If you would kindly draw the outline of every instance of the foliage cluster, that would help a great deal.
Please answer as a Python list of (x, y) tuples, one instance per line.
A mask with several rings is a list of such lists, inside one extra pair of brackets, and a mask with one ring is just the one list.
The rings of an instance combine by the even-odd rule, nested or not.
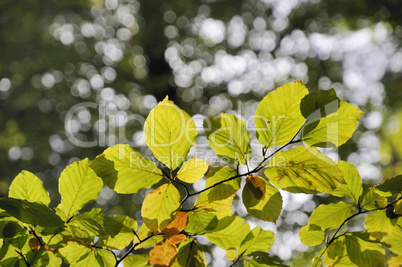
[[(256, 136), (262, 153), (258, 156), (252, 149), (252, 137), (245, 122), (232, 114), (222, 113), (206, 119), (203, 126), (210, 146), (227, 165), (215, 166), (201, 158), (186, 159), (189, 151), (196, 143), (197, 129), (191, 117), (167, 98), (154, 107), (148, 115), (144, 128), (145, 141), (157, 160), (152, 162), (126, 144), (119, 144), (108, 148), (92, 161), (85, 159), (73, 163), (65, 168), (59, 179), (60, 204), (54, 208), (49, 207), (50, 199), (40, 179), (28, 171), (21, 172), (11, 184), (8, 196), (0, 199), (0, 232), (3, 243), (0, 249), (0, 264), (10, 266), (59, 266), (63, 262), (75, 266), (116, 266), (122, 262), (126, 266), (206, 266), (206, 261), (202, 247), (197, 241), (197, 236), (205, 236), (215, 245), (227, 251), (227, 258), (233, 261), (232, 266), (242, 261), (245, 266), (282, 266), (267, 253), (274, 241), (274, 233), (257, 227), (252, 229), (245, 219), (232, 215), (232, 202), (243, 181), (242, 196), (243, 204), (251, 216), (261, 220), (275, 222), (282, 211), (282, 198), (279, 189), (294, 193), (316, 194), (325, 192), (340, 198), (338, 203), (320, 204), (312, 213), (306, 226), (302, 227), (299, 234), (302, 242), (310, 246), (322, 246), (321, 250), (314, 259), (314, 266), (378, 266), (387, 261), (390, 266), (402, 264), (402, 247), (400, 241), (402, 237), (402, 176), (391, 178), (381, 184), (364, 189), (356, 168), (346, 161), (333, 161), (318, 149), (325, 147), (337, 147), (343, 144), (352, 136), (362, 112), (354, 106), (337, 98), (334, 90), (311, 92), (299, 81), (284, 85), (269, 94), (259, 103), (254, 117)], [(84, 213), (83, 208), (96, 199), (105, 185), (120, 194), (135, 194), (141, 190), (156, 187), (145, 196), (141, 210), (143, 222), (140, 227), (135, 220), (126, 215), (108, 216), (98, 207)], [(368, 213), (362, 230), (347, 224), (355, 217)], [(190, 185), (206, 177), (204, 190), (190, 192)], [(195, 203), (190, 203), (193, 196), (197, 196)]]

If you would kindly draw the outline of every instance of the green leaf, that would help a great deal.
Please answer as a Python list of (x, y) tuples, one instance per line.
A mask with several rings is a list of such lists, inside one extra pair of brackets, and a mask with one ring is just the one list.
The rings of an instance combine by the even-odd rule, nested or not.
[(152, 232), (160, 232), (164, 230), (169, 223), (173, 220), (175, 216), (175, 212), (179, 209), (180, 205), (180, 195), (178, 190), (171, 184), (164, 184), (153, 191), (147, 194), (143, 202), (142, 208), (141, 210), (144, 222)]
[(147, 240), (140, 243), (136, 246), (136, 249), (138, 249), (152, 246), (152, 247), (156, 245), (157, 243), (161, 242), (164, 238), (164, 236), (162, 235), (154, 235), (154, 233), (149, 229), (145, 223), (143, 223), (140, 227), (137, 233), (137, 234), (134, 238), (134, 243), (136, 243), (140, 242), (140, 240), (145, 240), (143, 239), (148, 238)]
[(282, 197), (278, 189), (273, 186), (268, 182), (264, 179), (257, 176), (247, 176), (246, 183), (243, 189), (242, 196), (243, 202), (247, 210), (250, 215), (261, 220), (275, 222), (278, 218), (280, 214), (282, 207)]
[(215, 200), (211, 201), (209, 200), (207, 191), (203, 191), (197, 198), (197, 200), (195, 204), (195, 207), (211, 212), (216, 212), (220, 214), (228, 213), (230, 213), (225, 216), (228, 216), (232, 214), (232, 208), (231, 210), (233, 200), (235, 193), (233, 193), (230, 197), (220, 200)]
[[(320, 113), (329, 114), (336, 111), (339, 106), (339, 100), (334, 89), (330, 89), (325, 91), (321, 90), (316, 91), (305, 96), (301, 101), (300, 107), (303, 117), (307, 118), (318, 112)], [(335, 102), (338, 105), (330, 105)]]
[(242, 219), (236, 216), (232, 216), (228, 217), (225, 217), (219, 220), (217, 227), (214, 230), (207, 233), (205, 235), (211, 242), (220, 247), (224, 249), (239, 249), (242, 242), (246, 237), (249, 234), (250, 230), (249, 224)]
[(95, 208), (88, 212), (81, 213), (73, 217), (67, 224), (68, 228), (73, 236), (81, 238), (88, 238), (105, 234), (102, 226), (105, 216), (105, 215), (100, 208)]
[[(302, 133), (303, 135), (303, 142), (311, 146), (326, 147), (331, 146), (335, 146), (337, 147), (343, 144), (353, 135), (358, 121), (363, 112), (356, 107), (349, 103), (341, 101), (339, 105), (339, 108), (336, 112), (328, 114), (323, 114), (327, 116), (318, 119), (320, 121), (310, 121), (304, 128)], [(333, 105), (338, 105), (334, 101)]]
[(108, 236), (100, 236), (99, 244), (100, 244), (104, 247), (111, 249), (117, 249), (121, 250), (128, 246), (135, 236), (134, 232), (137, 230), (137, 222), (133, 219), (127, 216), (123, 215), (119, 215), (111, 217), (106, 217), (103, 225), (104, 229)]
[(338, 228), (344, 220), (353, 215), (355, 209), (354, 205), (343, 202), (337, 202), (339, 203), (322, 204), (317, 207), (312, 213), (309, 219), (308, 225), (315, 225), (320, 226), (322, 230)]
[(222, 113), (221, 114), (205, 119), (203, 126), (210, 145), (218, 156), (228, 163), (239, 165), (245, 165), (250, 157), (251, 155), (251, 145), (250, 147), (251, 136), (246, 127), (245, 123), (232, 114)]
[(354, 201), (358, 202), (360, 196), (363, 190), (361, 177), (359, 175), (357, 168), (351, 164), (345, 161), (337, 161), (338, 166), (341, 172), (346, 183), (341, 185), (335, 189), (327, 192), (335, 196), (341, 197), (345, 196)]
[(101, 191), (103, 186), (102, 180), (96, 174), (89, 166), (90, 162), (87, 158), (86, 159), (76, 162), (66, 167), (64, 171), (61, 174), (59, 181), (59, 191), (62, 197), (60, 205), (57, 207), (59, 211), (60, 216), (66, 221), (73, 216), (88, 203), (96, 199)]
[(371, 187), (369, 188), (368, 188), (362, 196), (361, 201), (361, 207), (366, 209), (369, 210), (373, 209), (382, 208), (386, 206), (387, 205), (387, 201), (386, 197), (381, 196), (378, 194), (376, 192), (375, 188)]
[(324, 254), (324, 258), (323, 263), (327, 266), (358, 266), (351, 262), (351, 261), (347, 254), (345, 243), (345, 236), (341, 236), (335, 240), (331, 243), (327, 249)]
[(197, 132), (194, 121), (192, 119), (186, 112), (182, 110), (166, 97), (166, 98), (151, 110), (145, 122), (144, 129), (145, 140), (148, 146), (154, 154), (157, 159), (172, 170), (176, 169), (185, 159), (190, 149), (195, 143), (195, 139)]
[(287, 266), (278, 262), (271, 257), (268, 253), (258, 252), (254, 252), (251, 259), (245, 259), (244, 262), (244, 266), (247, 267), (270, 267), (283, 266), (281, 267)]
[(392, 257), (387, 263), (387, 267), (400, 267), (402, 264), (402, 255), (398, 255), (400, 256)]
[(262, 230), (261, 227), (254, 227), (250, 232), (244, 240), (243, 240), (238, 252), (240, 256), (241, 255), (242, 255), (246, 256), (252, 254), (254, 252), (268, 252), (268, 251), (272, 246), (274, 242), (274, 233), (270, 231), (266, 230)]
[(22, 236), (27, 234), (27, 230), (23, 228), (25, 226), (24, 225), (13, 217), (5, 217), (7, 218), (0, 219), (0, 238), (6, 239), (10, 239)]
[(10, 186), (9, 191), (9, 197), (12, 198), (26, 200), (30, 202), (36, 202), (41, 203), (48, 206), (50, 202), (50, 198), (46, 190), (44, 189), (42, 181), (36, 176), (30, 172), (26, 171), (22, 171), (13, 181)]
[(146, 266), (149, 260), (149, 255), (147, 254), (134, 254), (136, 255), (131, 255), (126, 257), (123, 261), (124, 267), (139, 267)]
[(372, 267), (383, 266), (385, 259), (385, 253), (384, 248), (381, 247), (380, 243), (369, 242), (362, 239), (356, 236), (352, 235), (345, 235), (345, 242), (347, 254), (352, 262), (358, 266)]
[(208, 169), (208, 166), (211, 164), (206, 161), (202, 159), (195, 158), (191, 158), (191, 159), (183, 163), (177, 174), (177, 178), (187, 183), (194, 183), (200, 180), (204, 175)]
[(61, 227), (64, 223), (53, 211), (46, 206), (40, 203), (32, 202), (28, 202), (28, 201), (10, 198), (0, 198), (0, 208), (6, 210), (10, 215), (14, 217), (20, 221), (34, 226), (39, 225), (45, 227)]
[(393, 252), (398, 255), (401, 255), (402, 253), (402, 244), (401, 239), (402, 241), (402, 227), (398, 224), (394, 227), (390, 233), (383, 237), (382, 242), (386, 244), (390, 249)]
[(205, 183), (205, 187), (207, 188), (216, 184), (221, 182), (221, 184), (215, 186), (209, 190), (203, 192), (202, 194), (207, 196), (209, 202), (226, 199), (233, 195), (240, 187), (241, 178), (239, 177), (223, 183), (222, 182), (236, 176), (237, 172), (235, 169), (228, 166), (224, 166), (222, 167), (217, 167), (211, 168), (207, 174)]
[(208, 231), (216, 228), (218, 224), (218, 219), (216, 215), (214, 213), (206, 211), (202, 209), (196, 209), (196, 210), (188, 212), (188, 223), (186, 227), (185, 226), (185, 231), (195, 234), (203, 234)]
[(126, 144), (117, 144), (117, 145), (107, 148), (101, 155), (97, 156), (93, 163), (91, 164), (91, 168), (96, 172), (98, 176), (102, 178), (104, 183), (112, 189), (121, 194), (130, 194), (135, 193), (144, 188), (149, 188), (153, 185), (161, 180), (163, 176), (161, 170), (157, 168), (155, 162), (149, 160)]
[(375, 238), (380, 241), (381, 241), (383, 237), (389, 233), (395, 226), (397, 222), (397, 219), (391, 219), (387, 217), (386, 212), (385, 210), (378, 210), (366, 216), (365, 221), (365, 229), (366, 227), (368, 233)]
[(377, 186), (375, 188), (376, 193), (380, 195), (385, 197), (394, 196), (402, 193), (402, 175), (401, 175), (394, 177), (384, 181), (384, 182)]
[(345, 183), (343, 176), (337, 165), (324, 154), (320, 152), (315, 148), (304, 145), (287, 151), (279, 152), (273, 157), (270, 163), (266, 168), (264, 173), (275, 186), (284, 190), (294, 193), (319, 193), (326, 192), (339, 186)]
[(17, 252), (16, 248), (9, 243), (7, 242), (5, 243), (1, 242), (0, 245), (1, 245), (0, 250), (0, 262), (1, 266), (25, 266), (24, 262), (23, 261), (21, 265), (15, 265), (15, 263), (19, 261), (20, 257), (20, 256)]
[(27, 259), (30, 263), (32, 267), (40, 267), (44, 266), (49, 267), (58, 267), (62, 264), (61, 259), (62, 258), (57, 257), (54, 253), (50, 251), (32, 250), (26, 256)]
[(185, 241), (181, 242), (180, 246), (178, 248), (178, 253), (176, 258), (175, 261), (172, 266), (191, 267), (199, 267), (206, 266), (205, 255), (204, 257), (204, 252), (201, 247), (196, 241), (194, 238), (187, 238)]
[(301, 115), (300, 105), (301, 101), (308, 93), (307, 89), (300, 81), (296, 81), (284, 85), (278, 88), (274, 91), (268, 94), (258, 105), (255, 115), (255, 123), (257, 134), (257, 139), (264, 148), (269, 148), (273, 146), (279, 146), (288, 143), (297, 133), (305, 122), (305, 118)]
[(324, 242), (325, 235), (324, 231), (320, 226), (312, 224), (308, 224), (300, 228), (299, 235), (300, 239), (303, 244), (311, 246), (315, 246), (319, 245)]

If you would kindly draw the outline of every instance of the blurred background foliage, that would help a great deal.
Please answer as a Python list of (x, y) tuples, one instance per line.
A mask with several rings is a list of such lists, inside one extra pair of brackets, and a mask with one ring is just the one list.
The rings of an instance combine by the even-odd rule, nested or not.
[[(149, 157), (153, 155), (145, 147), (142, 129), (144, 120), (152, 107), (167, 95), (192, 116), (200, 130), (197, 147), (191, 150), (191, 156), (212, 157), (213, 153), (205, 147), (206, 139), (201, 127), (203, 118), (225, 111), (239, 115), (252, 127), (254, 122), (246, 120), (253, 115), (259, 101), (274, 88), (294, 80), (302, 80), (311, 91), (334, 88), (341, 99), (349, 101), (365, 111), (354, 137), (339, 150), (329, 149), (325, 151), (331, 158), (348, 160), (357, 167), (366, 184), (377, 183), (402, 172), (402, 110), (400, 106), (402, 98), (402, 6), (398, 0), (375, 1), (371, 0), (342, 1), (328, 0), (246, 0), (238, 1), (216, 0), (193, 1), (189, 0), (148, 1), (126, 0), (69, 0), (17, 1), (6, 0), (0, 2), (0, 195), (6, 195), (11, 181), (23, 169), (33, 172), (42, 179), (51, 196), (53, 206), (58, 203), (57, 180), (64, 167), (74, 161), (87, 157), (92, 159), (107, 147), (119, 143), (128, 143)], [(258, 224), (277, 233), (271, 253), (296, 266), (309, 265), (314, 249), (301, 245), (297, 233), (298, 229), (307, 222), (309, 213), (320, 203), (334, 201), (325, 194), (314, 197), (308, 195), (283, 193), (285, 208), (276, 224), (251, 220), (253, 225)], [(109, 214), (128, 214), (140, 221), (139, 206), (148, 190), (126, 196), (117, 194), (105, 187), (95, 205), (101, 207)], [(224, 255), (218, 247), (208, 253), (207, 258), (215, 264), (224, 264)], [(243, 206), (239, 203), (233, 210), (241, 216), (248, 216)], [(199, 190), (203, 185), (194, 185)], [(200, 240), (204, 245), (209, 240)]]

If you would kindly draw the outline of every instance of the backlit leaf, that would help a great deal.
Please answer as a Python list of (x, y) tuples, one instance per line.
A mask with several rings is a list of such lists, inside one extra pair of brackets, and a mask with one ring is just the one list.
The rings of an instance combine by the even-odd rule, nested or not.
[(317, 207), (312, 213), (307, 224), (311, 225), (315, 225), (320, 226), (322, 230), (330, 229), (334, 229), (340, 226), (344, 220), (353, 215), (356, 206), (343, 202), (337, 202), (339, 203), (322, 204)]
[(180, 195), (178, 190), (171, 184), (164, 184), (159, 187), (153, 191), (147, 194), (143, 202), (142, 208), (141, 210), (144, 222), (149, 228), (153, 232), (160, 232), (166, 228), (166, 227), (174, 218), (175, 211), (179, 210), (180, 204)]
[(155, 246), (150, 252), (150, 261), (151, 265), (156, 266), (170, 266), (173, 262), (176, 256), (178, 251), (176, 245), (174, 244), (170, 241), (166, 239), (163, 240), (163, 241), (155, 245)]
[(266, 168), (264, 173), (275, 186), (284, 190), (294, 193), (319, 193), (326, 192), (339, 186), (344, 183), (343, 176), (336, 163), (335, 163), (324, 154), (320, 152), (315, 148), (304, 145), (290, 150), (277, 153), (272, 159), (270, 163)]
[(387, 205), (387, 201), (386, 197), (381, 196), (375, 192), (377, 191), (372, 187), (369, 187), (363, 195), (361, 199), (361, 207), (366, 209), (369, 210), (373, 209), (382, 208), (386, 206)]
[(178, 212), (174, 220), (168, 224), (164, 231), (165, 238), (169, 238), (181, 232), (186, 226), (188, 222), (188, 217), (187, 212)]
[(145, 122), (144, 129), (145, 140), (148, 146), (154, 154), (157, 159), (172, 170), (176, 169), (185, 159), (190, 149), (195, 143), (195, 139), (197, 132), (194, 121), (192, 119), (186, 112), (182, 110), (166, 97), (166, 98), (151, 110)]
[(67, 221), (70, 217), (74, 215), (88, 203), (96, 199), (101, 191), (103, 186), (103, 182), (89, 166), (90, 163), (88, 159), (84, 159), (73, 163), (65, 168), (65, 170), (61, 173), (59, 181), (59, 191), (62, 197), (61, 202), (58, 208), (61, 212), (59, 213), (63, 220)]
[(273, 146), (279, 146), (285, 144), (291, 140), (301, 128), (305, 121), (305, 118), (301, 115), (300, 105), (301, 101), (308, 93), (307, 89), (300, 81), (296, 81), (284, 85), (278, 88), (274, 91), (268, 94), (258, 105), (255, 115), (255, 124), (257, 133), (257, 137), (261, 145), (265, 148), (269, 148)]
[(357, 266), (356, 264), (352, 263), (347, 253), (345, 243), (345, 236), (341, 236), (335, 240), (330, 245), (324, 254), (324, 258), (323, 263), (327, 266)]
[(188, 223), (185, 229), (187, 232), (195, 234), (202, 234), (206, 232), (207, 231), (215, 229), (218, 223), (218, 219), (214, 213), (206, 211), (202, 209), (196, 209), (196, 210), (188, 212)]
[(26, 200), (30, 202), (36, 202), (41, 203), (48, 206), (50, 202), (49, 196), (46, 190), (44, 189), (42, 181), (36, 176), (30, 172), (26, 171), (22, 171), (19, 175), (17, 175), (11, 184), (9, 190), (9, 197), (19, 199)]
[(389, 246), (391, 251), (398, 255), (401, 255), (402, 253), (402, 241), (401, 243), (402, 237), (402, 227), (398, 224), (397, 224), (388, 235), (384, 236), (382, 240), (387, 246)]
[(117, 144), (117, 145), (107, 148), (101, 155), (97, 156), (93, 163), (91, 164), (91, 168), (96, 172), (98, 176), (102, 178), (105, 184), (118, 193), (125, 194), (135, 193), (144, 188), (149, 188), (156, 183), (161, 180), (163, 176), (161, 170), (157, 168), (155, 162), (149, 160), (126, 144)]
[(299, 234), (300, 239), (303, 244), (311, 246), (315, 246), (319, 245), (324, 242), (324, 240), (325, 236), (324, 231), (321, 227), (317, 225), (307, 224), (300, 229)]
[(402, 175), (401, 175), (385, 180), (384, 182), (377, 186), (375, 188), (376, 193), (382, 196), (388, 197), (389, 196), (394, 196), (399, 194), (402, 193)]
[(124, 267), (139, 267), (146, 266), (149, 260), (149, 255), (147, 254), (137, 254), (133, 255), (130, 255), (126, 257), (123, 261)]
[(210, 145), (218, 156), (224, 160), (224, 161), (238, 165), (245, 165), (250, 157), (251, 153), (250, 140), (251, 142), (251, 136), (246, 127), (245, 123), (232, 114), (222, 113), (221, 114), (205, 119), (203, 125)]
[(251, 254), (254, 252), (266, 252), (270, 249), (274, 242), (274, 233), (270, 231), (266, 230), (263, 230), (259, 227), (254, 227), (243, 241), (240, 248), (239, 249), (238, 253), (243, 255), (246, 256)]
[(345, 235), (345, 242), (347, 254), (352, 262), (358, 266), (372, 267), (383, 266), (385, 259), (385, 253), (384, 248), (381, 247), (380, 243), (369, 242), (358, 237), (354, 235)]
[(284, 265), (278, 262), (272, 257), (267, 253), (261, 252), (254, 252), (252, 256), (254, 256), (252, 258), (244, 260), (244, 266), (247, 267), (275, 267), (280, 266), (285, 267), (288, 265)]
[(385, 210), (378, 210), (366, 216), (365, 221), (365, 229), (366, 227), (368, 233), (378, 240), (381, 241), (383, 237), (389, 233), (395, 226), (397, 219), (391, 219), (387, 217), (386, 212)]
[(345, 196), (356, 202), (357, 202), (363, 190), (361, 177), (359, 175), (357, 168), (351, 164), (345, 161), (337, 161), (338, 166), (341, 172), (346, 183), (341, 185), (335, 189), (327, 192), (335, 196), (341, 197)]
[(27, 258), (31, 265), (32, 266), (37, 267), (41, 266), (52, 267), (57, 267), (61, 266), (62, 262), (61, 261), (62, 259), (58, 257), (51, 251), (47, 251), (35, 250), (37, 251), (32, 251), (27, 254)]
[[(300, 107), (302, 115), (306, 118), (311, 117), (315, 113), (320, 113), (329, 114), (338, 110), (339, 100), (334, 89), (329, 90), (318, 90), (305, 96), (301, 101)], [(338, 105), (330, 105), (335, 102)]]
[(63, 225), (63, 221), (48, 207), (40, 203), (32, 202), (28, 202), (24, 200), (15, 199), (11, 198), (0, 198), (0, 207), (6, 211), (12, 216), (20, 221), (34, 226), (39, 225), (43, 227), (59, 227)]
[(189, 267), (201, 267), (206, 266), (206, 263), (204, 253), (201, 248), (200, 246), (194, 238), (188, 238), (188, 239), (182, 242), (178, 248), (177, 258), (175, 260), (172, 266)]
[(250, 215), (261, 220), (270, 221), (275, 222), (279, 216), (282, 208), (282, 197), (278, 189), (273, 186), (268, 182), (264, 179), (257, 176), (247, 176), (246, 183), (243, 189), (242, 196), (243, 202), (247, 210)]
[(105, 235), (102, 224), (104, 220), (105, 215), (100, 208), (95, 208), (88, 212), (81, 213), (73, 217), (67, 224), (67, 226), (70, 231), (72, 235), (81, 238), (89, 238), (94, 236)]
[(387, 263), (387, 267), (398, 267), (402, 266), (402, 255), (394, 257), (392, 257)]
[(236, 216), (232, 216), (228, 217), (225, 217), (219, 220), (217, 226), (214, 230), (207, 233), (205, 235), (211, 242), (220, 247), (224, 249), (239, 249), (242, 242), (250, 232), (250, 228), (247, 222), (244, 222), (244, 220)]
[[(310, 121), (304, 128), (302, 132), (303, 138), (303, 142), (312, 146), (324, 147), (333, 146), (339, 146), (345, 143), (354, 133), (358, 121), (363, 112), (353, 105), (342, 100), (339, 105), (339, 109), (335, 112), (328, 114), (323, 114), (324, 117), (319, 118), (315, 121)], [(338, 105), (338, 103), (334, 102), (329, 105)], [(328, 110), (332, 111), (332, 108)]]
[(191, 159), (183, 163), (177, 174), (177, 177), (181, 180), (187, 183), (194, 183), (200, 180), (204, 175), (208, 169), (209, 163), (202, 159), (195, 158), (191, 158)]
[[(228, 166), (221, 167), (215, 167), (210, 169), (207, 175), (205, 183), (205, 187), (207, 188), (216, 184), (221, 183), (208, 190), (202, 193), (207, 195), (209, 202), (226, 199), (234, 194), (240, 187), (241, 178), (239, 177), (232, 179), (237, 173), (235, 169)], [(230, 181), (222, 182), (229, 179), (231, 179)]]
[(101, 236), (100, 239), (99, 244), (110, 249), (117, 249), (121, 250), (128, 246), (134, 238), (134, 233), (137, 229), (137, 222), (133, 219), (127, 216), (123, 215), (119, 215), (111, 217), (106, 217), (103, 224), (104, 230), (107, 235), (104, 237)]
[[(147, 239), (146, 240), (141, 242), (142, 243), (137, 244), (136, 249), (138, 249), (151, 246), (155, 246), (155, 245), (160, 242), (165, 238), (161, 235), (154, 235), (154, 233), (149, 229), (145, 223), (143, 223), (139, 229), (137, 233), (134, 238), (134, 243), (137, 243), (141, 240)], [(139, 241), (138, 236), (140, 239), (140, 240)]]

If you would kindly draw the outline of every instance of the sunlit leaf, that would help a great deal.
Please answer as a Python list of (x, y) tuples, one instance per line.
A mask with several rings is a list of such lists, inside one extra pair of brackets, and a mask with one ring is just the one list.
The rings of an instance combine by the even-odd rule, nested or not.
[(194, 238), (188, 238), (188, 239), (182, 242), (178, 248), (177, 258), (175, 260), (172, 266), (189, 267), (201, 267), (206, 266), (206, 263), (204, 253), (200, 246)]
[(147, 254), (137, 254), (133, 255), (130, 255), (126, 257), (123, 261), (124, 267), (139, 267), (146, 266), (149, 260), (149, 255)]
[[(233, 195), (240, 187), (241, 177), (236, 177), (235, 179), (231, 179), (237, 175), (237, 173), (235, 169), (231, 167), (227, 166), (221, 167), (215, 167), (210, 169), (206, 177), (205, 186), (207, 188), (213, 186), (214, 187), (202, 193), (202, 194), (207, 195), (208, 201), (211, 202), (225, 199)], [(222, 182), (230, 179), (231, 181)], [(215, 184), (219, 185), (214, 186)]]
[(203, 125), (210, 145), (218, 156), (224, 160), (224, 161), (238, 165), (245, 165), (250, 157), (251, 153), (251, 145), (250, 147), (251, 136), (246, 127), (245, 123), (232, 114), (222, 113), (221, 114), (205, 119)]
[(386, 197), (381, 196), (378, 194), (376, 192), (375, 188), (371, 187), (366, 190), (362, 196), (361, 201), (361, 207), (366, 209), (369, 210), (373, 209), (382, 208), (386, 206), (387, 205), (387, 201)]
[[(310, 121), (304, 128), (302, 132), (303, 143), (313, 146), (323, 147), (334, 146), (339, 146), (345, 143), (354, 133), (358, 121), (363, 112), (353, 105), (344, 101), (340, 101), (338, 111), (328, 114), (323, 114), (324, 117), (319, 118), (315, 121)], [(329, 105), (338, 105), (336, 101)], [(330, 113), (334, 108), (330, 108)]]
[(234, 260), (236, 259), (238, 255), (237, 254), (237, 250), (233, 249), (228, 249), (230, 250), (226, 250), (226, 258), (230, 260)]
[(392, 230), (392, 231), (385, 236), (383, 237), (382, 242), (383, 242), (388, 246), (389, 246), (391, 251), (398, 255), (402, 255), (402, 244), (401, 239), (402, 241), (402, 226), (401, 226), (398, 223)]
[(156, 183), (161, 180), (163, 176), (161, 170), (157, 168), (155, 162), (149, 160), (126, 144), (117, 144), (117, 145), (107, 148), (101, 155), (97, 156), (93, 163), (91, 164), (91, 168), (96, 172), (98, 176), (102, 178), (105, 184), (118, 193), (125, 194), (135, 193), (144, 188), (149, 188)]
[(315, 246), (319, 245), (324, 242), (324, 236), (325, 238), (324, 230), (320, 226), (311, 224), (307, 224), (300, 229), (299, 234), (300, 239), (303, 244), (311, 246)]
[(384, 248), (381, 247), (380, 243), (369, 242), (358, 237), (354, 235), (345, 235), (345, 242), (347, 254), (350, 259), (352, 263), (356, 264), (358, 266), (372, 267), (383, 266), (385, 259), (385, 253)]
[(66, 222), (70, 217), (74, 215), (88, 203), (96, 199), (101, 191), (103, 186), (103, 182), (89, 166), (90, 163), (88, 159), (84, 159), (67, 166), (61, 174), (59, 181), (59, 191), (62, 197), (61, 202), (58, 208), (61, 212), (59, 214)]
[(11, 198), (0, 198), (0, 208), (6, 210), (9, 214), (17, 219), (22, 222), (32, 225), (39, 225), (45, 227), (59, 227), (63, 225), (63, 221), (50, 209), (46, 206), (40, 203), (32, 202), (28, 202), (24, 200), (15, 199)]
[(341, 236), (335, 240), (331, 243), (327, 249), (324, 254), (324, 258), (323, 263), (327, 266), (357, 266), (356, 264), (352, 263), (347, 253), (345, 243), (345, 236)]
[(246, 183), (243, 189), (242, 196), (243, 202), (247, 210), (250, 215), (259, 219), (262, 220), (275, 222), (278, 218), (280, 214), (282, 207), (282, 197), (278, 189), (273, 186), (263, 178), (256, 176), (247, 176)]
[(299, 146), (290, 150), (277, 153), (272, 159), (270, 163), (265, 170), (265, 174), (274, 185), (284, 190), (294, 193), (317, 193), (326, 192), (339, 186), (344, 183), (343, 176), (336, 163), (335, 163), (324, 154), (320, 152), (315, 148), (305, 145), (303, 146)]
[(186, 112), (182, 110), (166, 97), (166, 98), (151, 110), (145, 122), (144, 129), (145, 140), (148, 146), (154, 154), (157, 159), (172, 170), (176, 169), (185, 159), (190, 149), (195, 143), (195, 139), (197, 132), (194, 121), (192, 119)]
[(229, 213), (228, 216), (231, 215), (231, 210), (233, 199), (235, 194), (234, 192), (231, 196), (221, 200), (216, 200), (210, 201), (208, 196), (208, 192), (203, 191), (197, 198), (197, 200), (195, 204), (195, 207), (211, 212), (218, 212), (221, 214), (225, 213), (223, 212)]
[(137, 244), (136, 249), (138, 249), (153, 246), (160, 242), (164, 239), (163, 235), (154, 235), (154, 233), (149, 229), (145, 223), (143, 223), (139, 229), (137, 233), (134, 238), (134, 243), (138, 243), (141, 239), (141, 243)]
[(30, 262), (31, 266), (37, 267), (41, 266), (52, 267), (59, 267), (61, 264), (62, 259), (56, 256), (53, 252), (49, 251), (45, 251), (35, 250), (37, 251), (32, 251), (27, 254), (26, 257), (29, 262)]
[(322, 204), (317, 207), (312, 213), (307, 224), (311, 225), (315, 225), (320, 226), (322, 230), (338, 228), (344, 220), (353, 215), (356, 206), (343, 202), (337, 202), (339, 203)]
[(180, 205), (180, 195), (178, 190), (171, 184), (164, 184), (159, 187), (153, 191), (147, 194), (143, 202), (142, 208), (141, 210), (144, 222), (149, 228), (153, 232), (160, 232), (165, 229), (168, 224), (174, 219), (174, 213), (179, 209)]
[(278, 88), (274, 91), (268, 94), (258, 105), (255, 115), (255, 124), (257, 133), (257, 137), (260, 143), (265, 149), (273, 146), (279, 146), (285, 144), (291, 140), (301, 128), (305, 121), (305, 118), (301, 115), (300, 105), (302, 98), (308, 94), (307, 88), (299, 81), (295, 81), (284, 85)]
[(268, 253), (260, 252), (254, 252), (251, 259), (245, 259), (244, 262), (244, 266), (247, 267), (275, 267), (279, 266), (286, 267), (286, 265), (284, 265), (273, 259)]
[(59, 251), (58, 251), (60, 254), (68, 263), (73, 264), (83, 260), (84, 259), (88, 257), (91, 252), (91, 250), (89, 247), (74, 241), (70, 241), (65, 247), (59, 249)]
[(208, 166), (211, 164), (206, 161), (202, 159), (195, 158), (191, 158), (191, 159), (183, 163), (177, 174), (177, 177), (181, 180), (187, 183), (194, 183), (200, 180), (204, 175), (208, 169)]
[(384, 182), (377, 186), (375, 188), (376, 193), (382, 196), (388, 197), (390, 196), (394, 196), (399, 194), (402, 193), (402, 175), (401, 175), (385, 180)]
[(12, 217), (8, 217), (0, 219), (0, 238), (6, 239), (11, 238), (15, 238), (27, 234), (27, 230), (22, 227), (24, 227), (23, 223), (19, 222), (16, 218)]
[(178, 212), (175, 217), (173, 221), (168, 224), (164, 231), (165, 238), (169, 238), (181, 232), (186, 226), (188, 222), (188, 216), (187, 212)]
[(130, 243), (134, 238), (134, 233), (137, 229), (137, 222), (133, 219), (127, 216), (123, 215), (119, 215), (111, 217), (105, 217), (103, 225), (104, 230), (107, 235), (104, 237), (101, 236), (99, 242), (104, 247), (111, 249), (118, 249), (122, 250), (123, 249), (130, 244)]
[(250, 232), (250, 228), (247, 222), (244, 222), (244, 220), (236, 216), (231, 216), (229, 217), (225, 217), (219, 220), (217, 226), (214, 230), (207, 233), (205, 235), (211, 242), (220, 247), (224, 249), (239, 249), (242, 242)]
[[(338, 108), (339, 104), (339, 100), (334, 89), (328, 90), (318, 90), (305, 96), (301, 101), (300, 107), (303, 117), (307, 118), (315, 115), (315, 113), (325, 114), (329, 114), (335, 112)], [(334, 103), (337, 105), (330, 105)]]
[(270, 231), (266, 230), (263, 230), (259, 227), (254, 227), (243, 241), (238, 251), (239, 253), (240, 254), (246, 256), (251, 254), (254, 252), (266, 252), (270, 249), (274, 242), (274, 233)]
[(341, 185), (335, 189), (327, 192), (335, 196), (341, 197), (345, 196), (356, 202), (357, 202), (363, 190), (361, 177), (359, 175), (357, 168), (351, 164), (345, 161), (337, 161), (338, 166), (341, 172), (346, 183)]
[(44, 189), (42, 181), (36, 176), (30, 172), (26, 171), (22, 171), (19, 175), (17, 175), (11, 184), (9, 190), (9, 197), (19, 199), (26, 200), (30, 202), (36, 202), (41, 203), (48, 206), (50, 202), (49, 196), (46, 190)]
[(402, 200), (398, 200), (394, 205), (394, 212), (395, 214), (402, 215)]
[(176, 245), (170, 241), (166, 239), (163, 240), (163, 241), (155, 245), (155, 246), (150, 252), (150, 261), (151, 265), (156, 266), (170, 266), (173, 262), (176, 256), (178, 251)]
[(202, 209), (196, 209), (196, 210), (188, 212), (188, 223), (185, 229), (187, 232), (197, 234), (202, 234), (208, 231), (215, 229), (218, 223), (218, 219), (214, 213), (206, 211)]
[(365, 221), (365, 226), (367, 230), (368, 233), (378, 240), (381, 241), (383, 237), (389, 233), (395, 226), (397, 219), (391, 219), (387, 217), (386, 212), (385, 210), (378, 210), (366, 216)]
[(392, 257), (387, 263), (387, 267), (398, 267), (402, 266), (402, 255), (394, 257)]
[(102, 224), (104, 220), (105, 215), (100, 208), (95, 208), (88, 212), (81, 213), (73, 217), (67, 224), (68, 229), (69, 229), (73, 236), (81, 238), (87, 238), (101, 235), (105, 235)]

